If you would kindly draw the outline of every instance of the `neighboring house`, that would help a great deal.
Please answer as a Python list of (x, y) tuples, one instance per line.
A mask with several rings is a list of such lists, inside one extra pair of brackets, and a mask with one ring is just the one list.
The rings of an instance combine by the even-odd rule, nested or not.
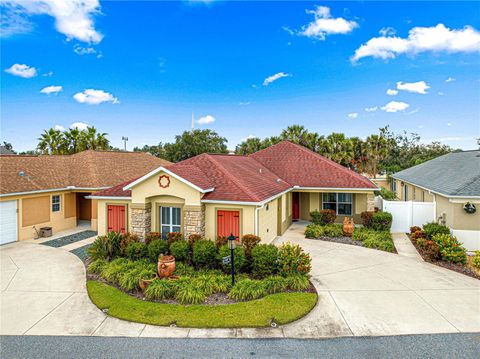
[(52, 227), (54, 232), (76, 227), (79, 220), (91, 221), (91, 227), (96, 231), (97, 223), (97, 216), (96, 202), (84, 197), (96, 191), (110, 187), (117, 183), (148, 172), (162, 165), (166, 165), (171, 163), (145, 153), (131, 152), (84, 151), (73, 155), (64, 155), (44, 156), (4, 155), (0, 156), (0, 244), (37, 237), (37, 231), (42, 227)]
[[(435, 217), (439, 223), (443, 223), (449, 227), (454, 235), (470, 250), (480, 250), (480, 150), (456, 152), (447, 154), (413, 167), (401, 171), (393, 175), (393, 190), (401, 201), (435, 202)], [(464, 208), (467, 203), (479, 207), (475, 213), (468, 213)]]
[(0, 145), (0, 155), (15, 155), (15, 152), (9, 149), (5, 146), (4, 145)]
[(169, 232), (181, 232), (186, 236), (197, 233), (211, 239), (233, 233), (237, 238), (247, 234), (256, 234), (268, 242), (284, 232), (294, 220), (310, 220), (310, 211), (322, 209), (334, 209), (338, 215), (337, 221), (342, 221), (345, 216), (352, 217), (359, 223), (361, 211), (373, 210), (375, 185), (366, 178), (299, 145), (285, 141), (248, 156), (217, 154), (203, 154), (169, 166), (161, 166), (139, 178), (96, 193), (89, 197), (98, 201), (98, 230), (100, 235), (110, 231), (128, 231), (143, 236), (152, 231), (161, 232), (164, 236)]

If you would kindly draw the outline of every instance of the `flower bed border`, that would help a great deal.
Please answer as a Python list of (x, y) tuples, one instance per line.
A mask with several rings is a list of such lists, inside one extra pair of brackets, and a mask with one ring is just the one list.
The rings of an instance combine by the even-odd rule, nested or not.
[(473, 270), (469, 268), (465, 265), (453, 263), (441, 260), (436, 260), (438, 261), (433, 260), (426, 255), (424, 250), (415, 243), (412, 239), (410, 233), (405, 233), (417, 251), (424, 261), (438, 266), (444, 268), (457, 272), (476, 279), (480, 280), (480, 275)]
[(330, 242), (342, 244), (357, 246), (369, 249), (381, 251), (387, 253), (398, 254), (398, 253), (394, 244), (394, 251), (390, 252), (379, 249), (367, 247), (364, 245), (362, 241), (357, 241), (352, 239), (352, 238), (344, 236), (340, 237), (326, 237), (322, 236), (324, 237), (312, 238), (304, 238), (306, 239), (319, 240), (327, 242)]

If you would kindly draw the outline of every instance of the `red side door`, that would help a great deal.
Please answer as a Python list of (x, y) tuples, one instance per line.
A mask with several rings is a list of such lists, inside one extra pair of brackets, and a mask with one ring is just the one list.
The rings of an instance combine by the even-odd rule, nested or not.
[(292, 192), (292, 220), (298, 220), (299, 218), (299, 192)]
[(125, 222), (126, 217), (125, 214), (125, 206), (121, 205), (107, 205), (108, 216), (107, 223), (107, 228), (108, 232), (114, 231), (116, 232), (125, 233), (126, 229)]
[(238, 240), (240, 235), (240, 223), (239, 218), (240, 216), (239, 211), (229, 211), (219, 210), (217, 213), (217, 236), (224, 236), (229, 237), (232, 233)]

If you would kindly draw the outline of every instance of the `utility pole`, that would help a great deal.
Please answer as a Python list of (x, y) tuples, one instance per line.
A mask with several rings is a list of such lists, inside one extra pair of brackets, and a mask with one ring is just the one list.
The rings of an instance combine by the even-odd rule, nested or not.
[(127, 151), (126, 147), (127, 145), (128, 137), (124, 136), (122, 136), (122, 140), (124, 141), (124, 151)]

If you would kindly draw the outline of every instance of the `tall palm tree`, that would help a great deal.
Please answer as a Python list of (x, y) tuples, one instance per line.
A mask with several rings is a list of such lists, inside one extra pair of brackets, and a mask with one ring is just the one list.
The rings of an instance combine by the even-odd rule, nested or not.
[(76, 127), (72, 128), (68, 131), (64, 132), (64, 135), (67, 149), (70, 154), (76, 153), (82, 150), (82, 140), (81, 131)]
[(108, 133), (97, 133), (97, 129), (92, 126), (91, 127), (87, 127), (87, 129), (82, 131), (82, 142), (84, 149), (97, 150), (105, 150), (109, 148), (109, 142), (106, 137)]
[(39, 138), (38, 137), (39, 142), (37, 147), (40, 153), (45, 154), (56, 155), (64, 153), (65, 145), (65, 141), (63, 135), (61, 131), (51, 128), (47, 131), (46, 129)]
[(375, 178), (378, 173), (378, 168), (379, 164), (388, 154), (388, 142), (384, 136), (378, 135), (370, 135), (366, 140), (368, 147), (368, 159), (367, 172)]
[(236, 154), (245, 155), (251, 154), (256, 152), (264, 148), (264, 144), (259, 138), (255, 137), (251, 138), (248, 138), (244, 141), (238, 145), (236, 147), (235, 152)]
[(302, 145), (306, 145), (306, 141), (305, 140), (308, 133), (304, 126), (298, 125), (292, 125), (287, 127), (287, 129), (284, 129), (280, 135), (280, 136), (283, 140), (288, 140), (294, 143), (300, 144)]

